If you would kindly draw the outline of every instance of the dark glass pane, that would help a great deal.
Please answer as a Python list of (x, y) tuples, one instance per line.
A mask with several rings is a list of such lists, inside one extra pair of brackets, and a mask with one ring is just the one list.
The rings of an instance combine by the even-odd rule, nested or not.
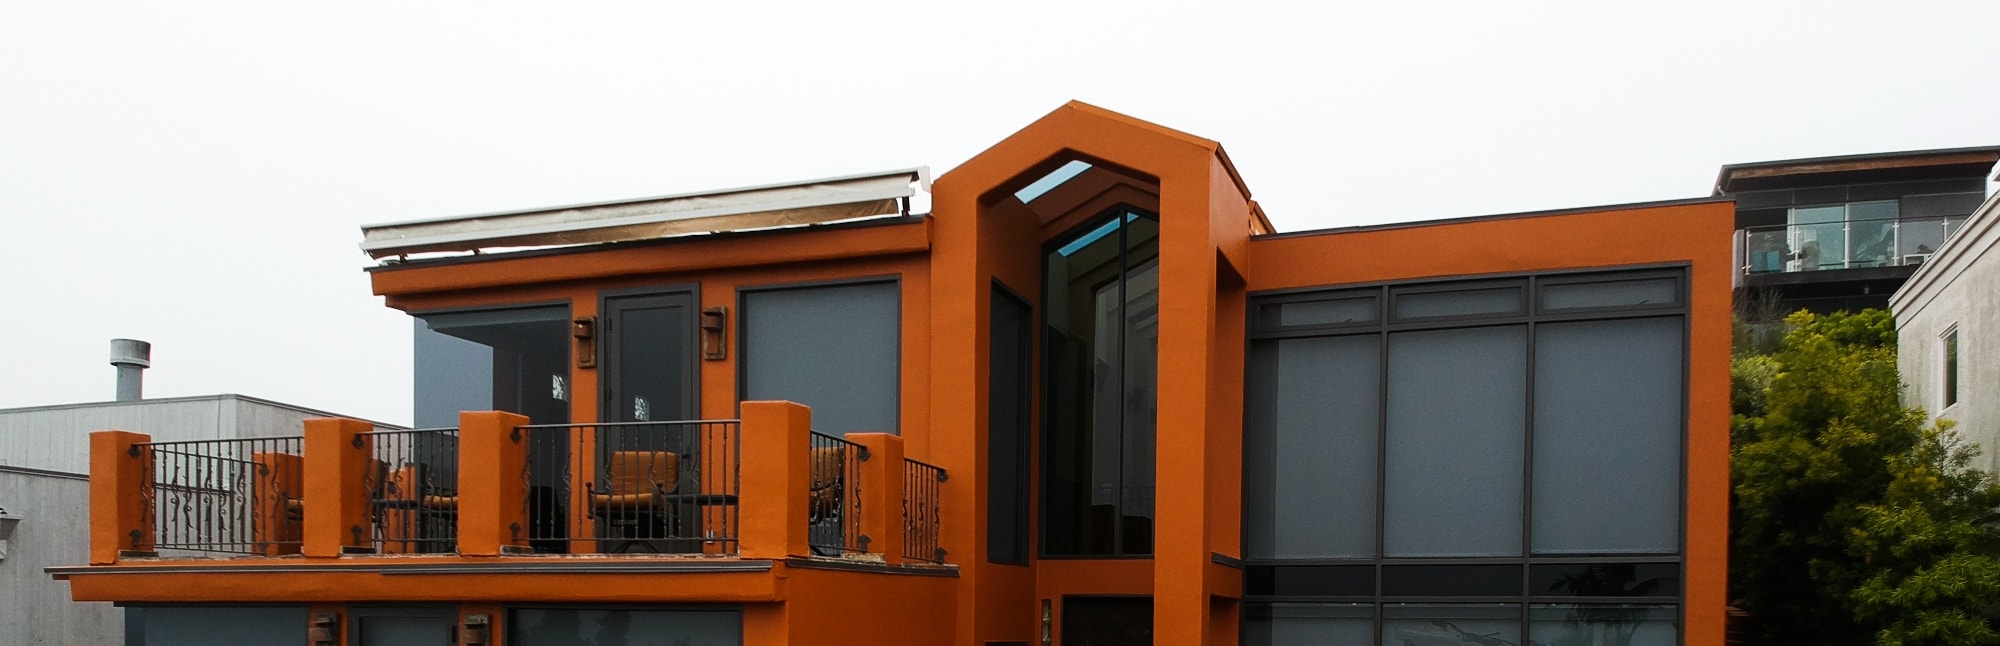
[(1947, 407), (1955, 405), (1959, 400), (1959, 333), (1954, 329), (1945, 336), (1943, 343), (1942, 379), (1943, 383), (1943, 406)]
[(1381, 344), (1379, 335), (1366, 335), (1261, 341), (1253, 348), (1246, 401), (1244, 518), (1247, 556), (1254, 559), (1283, 558), (1366, 558), (1376, 556), (1377, 463), (1380, 430)]
[(1158, 340), (1158, 224), (1148, 216), (1122, 210), (1104, 222), (1086, 226), (1046, 256), (1044, 340), (1046, 401), (1044, 510), (1045, 552), (1059, 555), (1150, 554), (1152, 543)]
[(1375, 565), (1305, 565), (1281, 566), (1248, 566), (1245, 572), (1245, 594), (1264, 596), (1373, 596), (1375, 592)]
[(1848, 201), (1848, 188), (1844, 186), (1837, 186), (1833, 187), (1807, 188), (1796, 189), (1794, 204), (1804, 205), (1825, 204), (1836, 204)]
[(1391, 334), (1389, 352), (1384, 527), (1384, 554), (1391, 557), (1520, 555), (1526, 410), (1526, 328), (1522, 326), (1493, 327)]
[(1584, 597), (1677, 597), (1681, 592), (1679, 563), (1598, 563), (1594, 564), (1537, 564), (1530, 567), (1529, 593), (1533, 596)]
[(1679, 547), (1683, 393), (1683, 325), (1680, 317), (1547, 324), (1537, 327), (1534, 407), (1533, 552), (1539, 554), (1674, 553)]
[(1790, 206), (1793, 202), (1793, 193), (1790, 189), (1783, 190), (1746, 191), (1733, 194), (1738, 209), (1757, 209), (1778, 206)]
[(1427, 292), (1398, 293), (1394, 295), (1395, 315), (1398, 320), (1446, 317), (1461, 317), (1518, 314), (1523, 311), (1522, 289), (1518, 287)]
[(1025, 563), (1027, 559), (1030, 390), (1033, 321), (1029, 305), (996, 288), (991, 298), (990, 363), (988, 402), (988, 560), (1005, 563)]
[(457, 622), (452, 618), (442, 617), (388, 616), (366, 616), (359, 618), (357, 636), (358, 646), (407, 646), (422, 645), (426, 646), (452, 644)]
[(678, 421), (696, 417), (691, 380), (693, 340), (689, 299), (686, 295), (650, 295), (607, 299), (606, 359), (614, 400), (599, 416), (605, 421)]
[(1917, 218), (1968, 215), (1977, 209), (1984, 199), (1983, 192), (1973, 192), (1951, 193), (1935, 195), (1911, 195), (1900, 200), (1901, 215), (1906, 218)]
[(1546, 284), (1541, 289), (1540, 297), (1542, 309), (1555, 311), (1577, 309), (1671, 305), (1678, 301), (1678, 281), (1669, 277), (1655, 279)]
[(578, 644), (668, 644), (691, 646), (740, 646), (742, 637), (741, 620), (738, 612), (731, 610), (697, 610), (677, 611), (519, 608), (510, 611), (506, 625), (509, 646), (570, 646)]
[(1066, 596), (1062, 598), (1061, 621), (1061, 643), (1067, 646), (1152, 646), (1153, 600), (1149, 597), (1082, 597)]
[(568, 307), (551, 307), (424, 314), (417, 315), (414, 348), (416, 424), (421, 427), (455, 427), (460, 411), (500, 410), (525, 415), (535, 424), (569, 424), (569, 361), (572, 343)]
[(1521, 644), (1520, 605), (1444, 605), (1388, 604), (1382, 607), (1382, 646), (1502, 645)]
[(1377, 299), (1373, 297), (1284, 302), (1262, 306), (1268, 323), (1285, 327), (1338, 325), (1372, 323), (1378, 320)]
[(1367, 644), (1373, 640), (1374, 607), (1367, 604), (1304, 603), (1245, 604), (1242, 637), (1243, 646), (1338, 646)]
[(305, 644), (308, 624), (306, 607), (252, 607), (238, 606), (218, 607), (152, 606), (143, 609), (142, 643), (167, 646), (209, 644)]
[(742, 400), (788, 400), (811, 406), (814, 429), (834, 436), (854, 432), (899, 432), (900, 374), (900, 285), (894, 281), (814, 287), (749, 291), (743, 292), (741, 351), (744, 391)]
[(1538, 605), (1530, 607), (1530, 644), (1570, 645), (1616, 644), (1620, 646), (1675, 646), (1681, 642), (1678, 627), (1678, 609), (1673, 606), (1647, 606)]
[(1522, 566), (1513, 564), (1491, 565), (1384, 565), (1382, 573), (1382, 593), (1386, 596), (1515, 596), (1521, 594), (1523, 582)]

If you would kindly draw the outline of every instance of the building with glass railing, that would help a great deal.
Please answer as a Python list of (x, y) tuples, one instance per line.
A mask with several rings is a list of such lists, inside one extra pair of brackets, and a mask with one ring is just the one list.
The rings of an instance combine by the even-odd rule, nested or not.
[(1801, 308), (1821, 312), (1887, 307), (1888, 298), (1969, 216), (1985, 198), (1987, 180), (2000, 156), (2000, 146), (1886, 153), (1734, 164), (1721, 168), (1714, 193), (1736, 200), (1736, 291), (1740, 315), (1754, 324), (1769, 321)]
[(931, 183), (921, 169), (723, 191), (363, 227), (372, 289), (414, 326), (417, 429), (382, 430), (344, 419), (309, 420), (300, 436), (197, 444), (155, 441), (139, 427), (92, 435), (90, 563), (52, 569), (78, 599), (143, 607), (145, 644), (591, 644), (979, 646), (1722, 644), (1725, 618), (1732, 208), (1723, 197), (1278, 234), (1219, 143), (1075, 102), (1029, 125)]

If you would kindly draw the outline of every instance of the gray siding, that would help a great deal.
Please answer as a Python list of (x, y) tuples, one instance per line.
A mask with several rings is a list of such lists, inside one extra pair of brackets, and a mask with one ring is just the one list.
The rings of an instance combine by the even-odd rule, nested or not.
[(53, 580), (42, 571), (47, 566), (83, 564), (87, 558), (87, 515), (81, 511), (87, 506), (87, 481), (78, 478), (12, 472), (0, 467), (0, 505), (13, 515), (23, 517), (11, 537), (6, 557), (0, 564), (0, 643), (15, 645), (118, 644), (124, 640), (123, 611), (107, 603), (72, 603), (68, 583)]
[[(1898, 331), (1898, 365), (1905, 384), (1904, 404), (1926, 409), (1935, 418), (1955, 420), (1959, 434), (1982, 448), (1977, 466), (2000, 473), (2000, 295), (2000, 235), (2000, 195), (1996, 195), (1975, 212), (1958, 232), (1930, 257), (1890, 300)], [(1942, 335), (1955, 327), (1959, 335), (1959, 376), (1957, 405), (1943, 407)]]

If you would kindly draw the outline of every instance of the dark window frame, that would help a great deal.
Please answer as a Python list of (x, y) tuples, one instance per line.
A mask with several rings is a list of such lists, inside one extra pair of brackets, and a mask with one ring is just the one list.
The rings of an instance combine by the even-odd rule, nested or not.
[[(1519, 606), (1522, 633), (1526, 634), (1534, 605), (1668, 605), (1684, 618), (1685, 590), (1665, 596), (1561, 596), (1537, 593), (1531, 586), (1536, 565), (1599, 565), (1672, 566), (1686, 585), (1688, 401), (1690, 372), (1684, 363), (1680, 380), (1680, 448), (1676, 550), (1672, 553), (1536, 556), (1532, 539), (1533, 515), (1534, 368), (1535, 328), (1540, 324), (1634, 319), (1679, 318), (1683, 353), (1690, 351), (1692, 301), (1690, 289), (1691, 265), (1687, 263), (1657, 264), (1392, 281), (1357, 285), (1316, 286), (1249, 293), (1246, 357), (1261, 343), (1284, 339), (1379, 335), (1385, 358), (1390, 334), (1397, 332), (1524, 325), (1528, 341), (1524, 358), (1529, 380), (1522, 476), (1522, 544), (1519, 556), (1489, 557), (1387, 557), (1381, 535), (1386, 517), (1386, 406), (1377, 428), (1376, 554), (1374, 558), (1302, 559), (1244, 558), (1246, 578), (1271, 576), (1279, 566), (1362, 566), (1373, 569), (1374, 595), (1339, 595), (1257, 594), (1245, 589), (1246, 618), (1254, 607), (1268, 609), (1271, 603), (1372, 604), (1377, 642), (1381, 640), (1384, 607), (1391, 604), (1507, 603)], [(1383, 589), (1383, 569), (1411, 565), (1519, 565), (1522, 594), (1503, 596), (1478, 595), (1388, 596)], [(1501, 286), (1516, 281), (1523, 287), (1524, 309), (1520, 315), (1487, 314), (1409, 319), (1394, 318), (1394, 293), (1436, 293)], [(1542, 306), (1542, 286), (1650, 280), (1669, 277), (1676, 281), (1674, 303), (1550, 310)], [(1283, 326), (1262, 313), (1265, 305), (1365, 297), (1373, 292), (1381, 305), (1377, 323)], [(1382, 365), (1381, 396), (1387, 399), (1386, 359)], [(1250, 545), (1247, 521), (1243, 527), (1243, 545)]]
[[(994, 416), (1002, 403), (994, 399), (994, 380), (1002, 377), (995, 371), (999, 363), (992, 350), (996, 349), (989, 336), (988, 432), (987, 485), (987, 561), (995, 564), (1025, 566), (1030, 563), (1033, 546), (1034, 442), (1039, 427), (1034, 411), (1034, 405), (1038, 323), (1038, 311), (1030, 301), (998, 280), (993, 280), (989, 318), (989, 335), (998, 332), (998, 320), (994, 313), (1004, 300), (1017, 305), (1024, 316), (1017, 332), (1021, 341), (1015, 359), (1020, 372), (1016, 377), (1017, 401), (1010, 403), (1015, 407), (1020, 425), (1012, 450), (1018, 470), (1011, 488), (1015, 495), (1015, 504), (1011, 510), (1001, 510), (996, 506), (993, 490), (1003, 484), (998, 480), (1001, 474), (993, 463), (993, 453), (1001, 447), (993, 435)], [(1013, 542), (1013, 549), (1005, 553), (997, 552), (993, 520), (1000, 512), (1012, 516), (1017, 527), (1006, 539)]]
[(734, 396), (737, 418), (741, 416), (741, 404), (746, 400), (749, 370), (749, 359), (754, 349), (747, 341), (749, 310), (747, 306), (748, 297), (756, 293), (824, 288), (886, 283), (894, 285), (896, 294), (896, 307), (894, 322), (897, 340), (893, 361), (896, 366), (897, 385), (893, 392), (895, 416), (893, 432), (900, 437), (903, 420), (903, 388), (908, 375), (903, 359), (904, 346), (908, 341), (908, 331), (905, 327), (905, 300), (903, 275), (899, 272), (817, 280), (739, 286), (735, 289)]

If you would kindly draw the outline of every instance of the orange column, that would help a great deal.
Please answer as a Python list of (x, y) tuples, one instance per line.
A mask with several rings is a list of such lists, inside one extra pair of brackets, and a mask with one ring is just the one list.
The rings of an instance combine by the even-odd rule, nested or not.
[(89, 509), (90, 565), (113, 565), (121, 550), (149, 551), (153, 549), (155, 531), (147, 505), (153, 497), (152, 458), (149, 448), (137, 445), (152, 441), (149, 435), (115, 430), (92, 432), (90, 440)]
[(362, 539), (369, 535), (369, 465), (373, 458), (372, 438), (364, 434), (373, 429), (372, 424), (357, 420), (334, 418), (315, 418), (304, 421), (304, 499), (312, 502), (304, 510), (304, 555), (315, 557), (338, 557), (345, 546), (365, 544)]
[(880, 553), (886, 565), (900, 565), (902, 561), (905, 530), (903, 500), (905, 495), (904, 464), (904, 440), (900, 436), (884, 433), (849, 433), (846, 438), (863, 446), (868, 456), (860, 465), (858, 492), (861, 497), (861, 532), (867, 540), (867, 551)]
[(741, 512), (741, 557), (754, 559), (783, 559), (791, 555), (808, 555), (807, 506), (811, 412), (808, 407), (788, 401), (743, 402), (741, 409), (742, 439), (741, 491), (738, 499)]
[(525, 506), (527, 484), (523, 479), (526, 463), (526, 436), (515, 429), (530, 422), (525, 416), (499, 411), (461, 412), (459, 435), (459, 475), (458, 550), (464, 556), (498, 556), (504, 547), (526, 545), (528, 522)]
[(253, 478), (252, 536), (259, 553), (266, 555), (298, 554), (301, 546), (303, 523), (292, 511), (290, 503), (293, 499), (301, 500), (301, 508), (311, 503), (303, 499), (303, 461), (301, 456), (282, 453), (261, 452), (252, 454), (252, 463), (255, 467)]

